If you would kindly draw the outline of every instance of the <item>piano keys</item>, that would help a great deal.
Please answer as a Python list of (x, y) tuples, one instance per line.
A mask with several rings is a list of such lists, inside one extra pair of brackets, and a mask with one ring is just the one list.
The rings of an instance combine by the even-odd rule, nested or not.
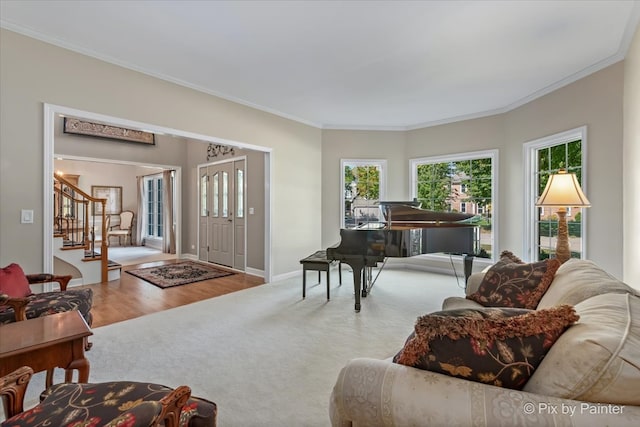
[(341, 241), (337, 245), (327, 248), (326, 252), (328, 260), (336, 260), (349, 264), (353, 270), (355, 298), (355, 311), (359, 312), (361, 308), (360, 297), (366, 297), (371, 289), (371, 268), (376, 266), (388, 257), (410, 257), (422, 254), (439, 252), (464, 254), (465, 282), (470, 276), (477, 237), (477, 226), (470, 221), (475, 215), (460, 213), (438, 212), (420, 209), (414, 202), (381, 202), (384, 222), (367, 224), (358, 228), (340, 230)]

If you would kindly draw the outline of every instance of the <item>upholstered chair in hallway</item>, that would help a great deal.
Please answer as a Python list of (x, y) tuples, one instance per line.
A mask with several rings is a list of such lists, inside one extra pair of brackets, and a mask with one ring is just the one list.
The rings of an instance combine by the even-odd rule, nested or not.
[(128, 237), (129, 241), (129, 244), (132, 244), (132, 232), (134, 213), (131, 211), (122, 211), (120, 214), (120, 223), (116, 225), (111, 226), (108, 232), (108, 237), (118, 237), (118, 243), (122, 246), (121, 238), (124, 237), (124, 242), (126, 246)]

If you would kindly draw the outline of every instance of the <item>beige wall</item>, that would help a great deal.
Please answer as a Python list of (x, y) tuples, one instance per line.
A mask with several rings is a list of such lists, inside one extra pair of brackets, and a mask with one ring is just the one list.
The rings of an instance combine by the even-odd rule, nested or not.
[(623, 235), (624, 249), (624, 281), (640, 290), (640, 262), (638, 262), (638, 251), (640, 247), (640, 26), (636, 32), (625, 62), (624, 99), (624, 135), (623, 158), (623, 209), (624, 231)]
[(622, 185), (622, 104), (624, 73), (624, 63), (620, 62), (507, 113), (505, 132), (505, 150), (500, 163), (509, 169), (502, 170), (502, 181), (507, 188), (501, 188), (501, 194), (511, 196), (503, 206), (502, 214), (505, 221), (501, 237), (501, 248), (522, 250), (522, 235), (523, 201), (521, 197), (513, 197), (523, 190), (522, 156), (522, 143), (584, 125), (587, 125), (587, 159), (585, 192), (593, 206), (586, 211), (587, 231), (587, 256), (616, 277), (622, 279), (622, 208), (623, 204)]
[[(323, 227), (323, 244), (335, 244), (339, 221), (335, 189), (339, 186), (339, 159), (345, 157), (388, 158), (391, 188), (397, 188), (394, 197), (408, 197), (409, 174), (408, 164), (410, 158), (492, 149), (499, 149), (499, 173), (498, 250), (509, 249), (521, 255), (523, 251), (524, 213), (523, 186), (523, 144), (528, 141), (585, 125), (588, 133), (588, 154), (587, 165), (588, 187), (586, 192), (593, 206), (588, 213), (588, 256), (617, 277), (622, 278), (622, 129), (623, 63), (618, 63), (504, 114), (404, 132), (324, 131), (323, 136)], [(366, 142), (370, 139), (376, 141), (372, 150)]]
[[(43, 102), (193, 133), (232, 140), (272, 149), (273, 174), (272, 191), (272, 273), (276, 275), (298, 270), (300, 254), (314, 252), (320, 245), (320, 209), (309, 209), (321, 200), (321, 130), (230, 102), (38, 41), (3, 29), (0, 33), (0, 228), (0, 265), (18, 261), (27, 271), (39, 271), (43, 266), (43, 138)], [(20, 209), (34, 209), (35, 224), (20, 224)], [(180, 162), (186, 162), (188, 152), (175, 153)], [(143, 154), (131, 154), (131, 161), (145, 161)], [(182, 170), (184, 179), (189, 176), (189, 171)], [(183, 221), (190, 221), (185, 214)]]

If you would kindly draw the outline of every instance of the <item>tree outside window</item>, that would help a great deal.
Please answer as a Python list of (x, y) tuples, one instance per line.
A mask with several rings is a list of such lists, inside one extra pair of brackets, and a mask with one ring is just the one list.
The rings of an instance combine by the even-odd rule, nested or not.
[(379, 207), (380, 200), (384, 197), (383, 192), (383, 180), (385, 161), (373, 160), (342, 160), (342, 180), (343, 228), (353, 228), (363, 224), (380, 221), (380, 217), (381, 213)]
[(493, 249), (493, 219), (492, 214), (494, 206), (494, 165), (495, 151), (417, 159), (411, 162), (415, 180), (412, 191), (423, 209), (448, 212), (461, 212), (472, 213), (477, 216), (472, 220), (479, 226), (480, 232), (478, 244), (477, 255), (484, 257), (492, 257)]

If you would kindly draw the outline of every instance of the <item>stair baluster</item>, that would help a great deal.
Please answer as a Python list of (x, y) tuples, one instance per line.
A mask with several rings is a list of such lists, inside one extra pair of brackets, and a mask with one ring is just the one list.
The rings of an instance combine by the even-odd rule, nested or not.
[[(93, 197), (68, 181), (62, 175), (54, 174), (54, 236), (63, 236), (64, 247), (83, 248), (87, 257), (100, 258), (101, 266), (101, 282), (108, 282), (108, 264), (107, 225), (105, 211), (107, 200)], [(96, 219), (100, 219), (102, 241), (100, 247), (100, 254), (95, 251), (95, 234)], [(96, 209), (97, 202), (101, 204), (102, 209)], [(101, 211), (99, 215), (92, 214)]]

